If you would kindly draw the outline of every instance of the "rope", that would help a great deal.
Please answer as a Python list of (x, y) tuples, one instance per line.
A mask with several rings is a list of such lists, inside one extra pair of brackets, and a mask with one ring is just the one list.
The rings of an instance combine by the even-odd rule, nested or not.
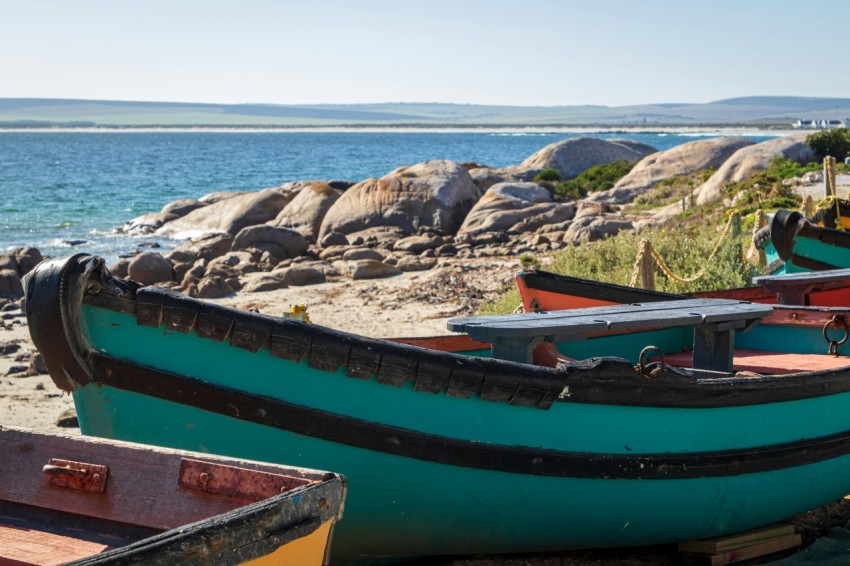
[(711, 253), (705, 262), (703, 268), (691, 277), (685, 278), (679, 276), (674, 273), (658, 251), (654, 248), (649, 240), (645, 238), (640, 241), (640, 248), (634, 266), (632, 276), (629, 285), (631, 287), (636, 287), (640, 273), (640, 266), (642, 261), (647, 253), (651, 254), (656, 263), (664, 275), (673, 280), (682, 284), (695, 282), (706, 274), (711, 263), (720, 251), (723, 242), (730, 232), (734, 221), (738, 215), (738, 211), (733, 209), (727, 212), (729, 219)]

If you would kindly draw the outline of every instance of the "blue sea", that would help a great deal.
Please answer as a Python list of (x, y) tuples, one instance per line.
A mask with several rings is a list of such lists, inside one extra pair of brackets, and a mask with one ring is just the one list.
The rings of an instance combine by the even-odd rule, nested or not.
[[(197, 198), (214, 191), (255, 190), (303, 179), (337, 179), (355, 181), (384, 175), (400, 166), (433, 159), (470, 161), (493, 167), (514, 166), (549, 143), (583, 135), (605, 138), (619, 137), (633, 139), (663, 150), (692, 140), (730, 134), (636, 133), (570, 133), (546, 131), (397, 131), (0, 131), (0, 252), (31, 244), (47, 255), (65, 255), (79, 251), (99, 254), (111, 261), (157, 238), (119, 235), (114, 230), (128, 219), (160, 209), (167, 203), (180, 198)], [(746, 135), (755, 142), (770, 139), (771, 135)], [(157, 240), (165, 248), (177, 243)]]

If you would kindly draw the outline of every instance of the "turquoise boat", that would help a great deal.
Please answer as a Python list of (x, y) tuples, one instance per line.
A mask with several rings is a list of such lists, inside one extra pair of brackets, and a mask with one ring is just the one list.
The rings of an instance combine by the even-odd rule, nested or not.
[(778, 210), (773, 216), (769, 225), (759, 231), (754, 238), (757, 245), (765, 251), (768, 262), (768, 273), (773, 274), (828, 270), (840, 268), (850, 268), (850, 231), (822, 227), (807, 219), (798, 211)]
[[(465, 332), (455, 340), (431, 341), (442, 350), (367, 338), (299, 321), (240, 311), (111, 277), (100, 258), (81, 254), (40, 264), (25, 281), (27, 315), (32, 336), (57, 386), (73, 394), (83, 434), (336, 471), (349, 479), (344, 520), (335, 529), (331, 555), (337, 562), (436, 555), (522, 552), (656, 544), (723, 535), (768, 524), (841, 498), (850, 491), (850, 359), (840, 352), (850, 310), (762, 305), (734, 300), (696, 299), (452, 320), (449, 327)], [(567, 360), (552, 368), (529, 364), (531, 350), (541, 342), (555, 343)], [(750, 353), (749, 369), (741, 369), (741, 352)], [(465, 352), (450, 352), (450, 343), (460, 343)]]

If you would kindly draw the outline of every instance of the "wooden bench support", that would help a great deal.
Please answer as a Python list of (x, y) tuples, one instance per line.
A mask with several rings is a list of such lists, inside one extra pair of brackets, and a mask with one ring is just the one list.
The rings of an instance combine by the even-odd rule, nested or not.
[(777, 295), (777, 302), (782, 305), (805, 306), (810, 306), (809, 294), (815, 291), (822, 291), (846, 287), (850, 284), (850, 269), (835, 269), (824, 271), (788, 273), (788, 274), (761, 276), (753, 278), (753, 283), (759, 285), (766, 291)]
[(491, 346), (492, 356), (495, 358), (529, 364), (533, 364), (533, 351), (544, 339), (540, 336), (534, 337), (526, 337), (518, 338), (498, 337), (494, 338)]

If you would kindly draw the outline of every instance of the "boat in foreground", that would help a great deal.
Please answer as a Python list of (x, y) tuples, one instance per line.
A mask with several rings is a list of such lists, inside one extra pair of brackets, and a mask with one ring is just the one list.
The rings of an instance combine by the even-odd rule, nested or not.
[(42, 432), (0, 425), (0, 546), (0, 564), (29, 565), (196, 564), (222, 565), (229, 564), (324, 564), (333, 526), (341, 516), (345, 489), (345, 479), (336, 474), (101, 439)]
[[(564, 313), (457, 319), (450, 326), (493, 345), (492, 350), (451, 353), (363, 337), (299, 321), (240, 311), (110, 277), (100, 258), (80, 255), (41, 264), (26, 280), (26, 309), (32, 336), (59, 388), (73, 393), (82, 433), (340, 471), (350, 480), (345, 519), (337, 528), (333, 543), (333, 560), (644, 545), (716, 536), (762, 526), (850, 494), (850, 358), (828, 355), (822, 318), (835, 317), (827, 334), (837, 345), (848, 311), (766, 306), (733, 300), (698, 299), (584, 309)], [(573, 360), (548, 368), (527, 363), (536, 343), (556, 341)], [(738, 371), (742, 351), (749, 356), (748, 370)], [(805, 362), (817, 370), (792, 370)]]
[(773, 216), (769, 225), (759, 231), (754, 238), (757, 245), (764, 250), (768, 261), (768, 273), (774, 274), (807, 271), (818, 271), (842, 268), (850, 268), (850, 231), (821, 226), (807, 219), (798, 211), (778, 210)]

